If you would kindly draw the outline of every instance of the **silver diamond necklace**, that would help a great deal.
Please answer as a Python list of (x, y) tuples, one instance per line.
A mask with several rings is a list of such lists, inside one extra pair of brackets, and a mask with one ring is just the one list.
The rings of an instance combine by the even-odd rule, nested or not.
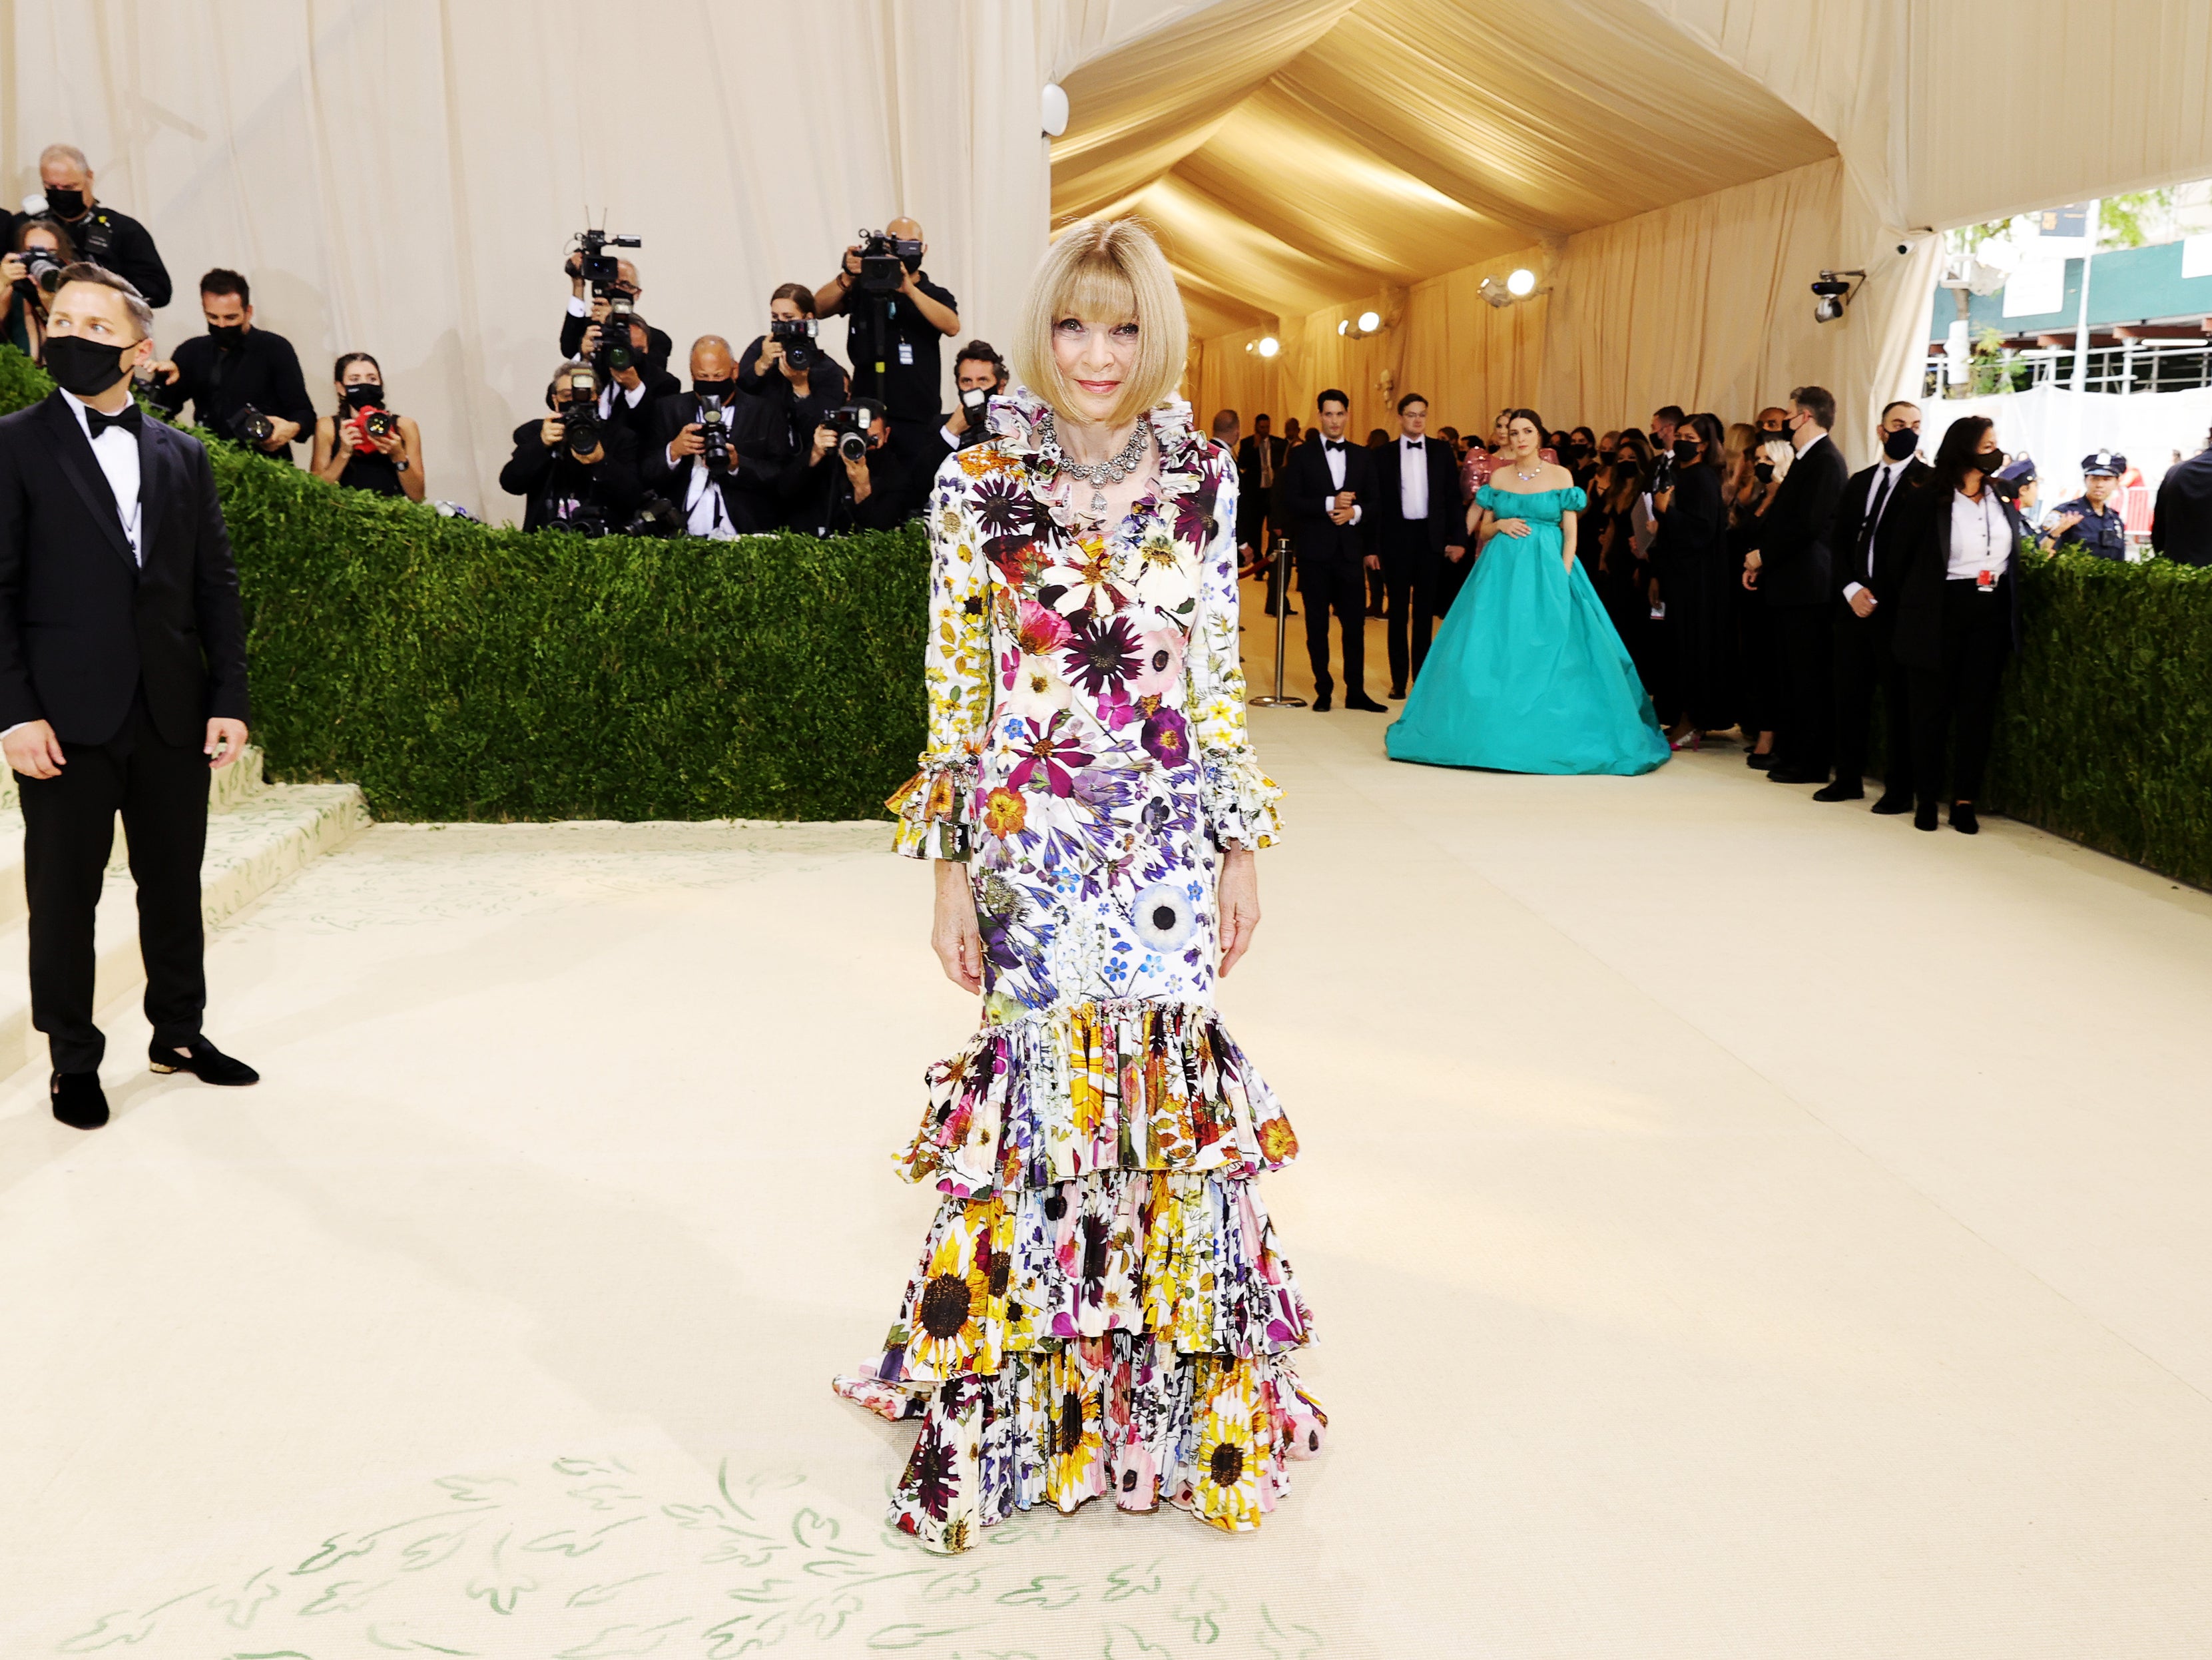
[(1054, 417), (1048, 409), (1042, 417), (1042, 453), (1057, 470), (1092, 485), (1093, 492), (1088, 511), (1094, 516), (1103, 516), (1109, 506), (1103, 491), (1107, 485), (1115, 483), (1135, 471), (1151, 435), (1148, 423), (1139, 417), (1127, 443), (1118, 453), (1100, 463), (1086, 465), (1074, 463), (1060, 446)]

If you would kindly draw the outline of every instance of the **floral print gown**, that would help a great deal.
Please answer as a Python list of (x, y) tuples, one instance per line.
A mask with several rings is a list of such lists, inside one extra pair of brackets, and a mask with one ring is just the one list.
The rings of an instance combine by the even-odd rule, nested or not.
[(1297, 1142), (1272, 1093), (1213, 1014), (1216, 881), (1222, 851), (1272, 844), (1280, 792), (1259, 769), (1246, 738), (1237, 640), (1235, 471), (1227, 453), (1193, 434), (1187, 405), (1164, 404), (1149, 416), (1162, 455), (1160, 484), (1109, 532), (1070, 513), (1033, 397), (1019, 390), (994, 403), (991, 439), (956, 454), (940, 468), (927, 510), (933, 564), (928, 654), (929, 740), (919, 775), (893, 799), (898, 852), (967, 862), (984, 952), (983, 1025), (964, 1049), (928, 1070), (926, 1115), (901, 1168), (945, 1195), (878, 1363), (837, 1389), (886, 1417), (921, 1420), (890, 1517), (930, 1548), (957, 1552), (1009, 1514), (1044, 1500), (1066, 1511), (1095, 1497), (1149, 1511), (1164, 1499), (1227, 1530), (1253, 1529), (1287, 1487), (1286, 1459), (1317, 1451), (1326, 1419), (1300, 1387), (1289, 1356), (1310, 1340), (1310, 1318), (1252, 1178), (1291, 1161)]

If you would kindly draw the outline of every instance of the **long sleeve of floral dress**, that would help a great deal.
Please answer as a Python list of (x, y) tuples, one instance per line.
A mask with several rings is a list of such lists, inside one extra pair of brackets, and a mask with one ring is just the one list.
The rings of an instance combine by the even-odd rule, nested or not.
[(1203, 775), (1202, 796), (1208, 830), (1216, 844), (1224, 849), (1267, 848), (1281, 838), (1278, 804), (1284, 792), (1261, 771), (1249, 743), (1245, 720), (1246, 685), (1240, 657), (1237, 538), (1237, 474), (1224, 451), (1218, 459), (1222, 480), (1212, 509), (1216, 527), (1203, 556), (1188, 664), (1193, 747)]
[(973, 848), (972, 824), (978, 762), (989, 727), (993, 694), (990, 633), (991, 567), (981, 550), (977, 524), (964, 506), (965, 492), (941, 483), (933, 490), (930, 511), (931, 580), (924, 680), (928, 704), (927, 745), (919, 760), (920, 771), (885, 803), (897, 817), (894, 849), (905, 856), (967, 860)]

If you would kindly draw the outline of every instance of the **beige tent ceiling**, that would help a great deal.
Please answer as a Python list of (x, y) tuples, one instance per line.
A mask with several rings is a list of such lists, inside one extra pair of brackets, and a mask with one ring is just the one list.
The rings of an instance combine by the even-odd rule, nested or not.
[(1784, 102), (1640, 0), (1556, 0), (1542, 4), (1474, 3), (1473, 0), (1222, 0), (1078, 70), (1066, 78), (1072, 125), (1052, 147), (1054, 222), (1096, 215), (1139, 212), (1158, 225), (1184, 285), (1196, 335), (1210, 336), (1366, 295), (1834, 155), (1836, 145)]

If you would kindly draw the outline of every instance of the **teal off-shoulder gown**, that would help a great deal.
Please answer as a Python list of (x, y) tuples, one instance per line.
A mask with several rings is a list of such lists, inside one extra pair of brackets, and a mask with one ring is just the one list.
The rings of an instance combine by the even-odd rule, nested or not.
[(1442, 623), (1400, 718), (1386, 732), (1386, 751), (1394, 760), (1536, 774), (1642, 774), (1663, 763), (1671, 753), (1632, 661), (1580, 562), (1563, 566), (1562, 515), (1587, 507), (1583, 491), (1572, 488), (1517, 495), (1484, 486), (1474, 500), (1502, 519), (1518, 516), (1531, 526), (1526, 538), (1495, 534), (1482, 549), (1471, 577)]

